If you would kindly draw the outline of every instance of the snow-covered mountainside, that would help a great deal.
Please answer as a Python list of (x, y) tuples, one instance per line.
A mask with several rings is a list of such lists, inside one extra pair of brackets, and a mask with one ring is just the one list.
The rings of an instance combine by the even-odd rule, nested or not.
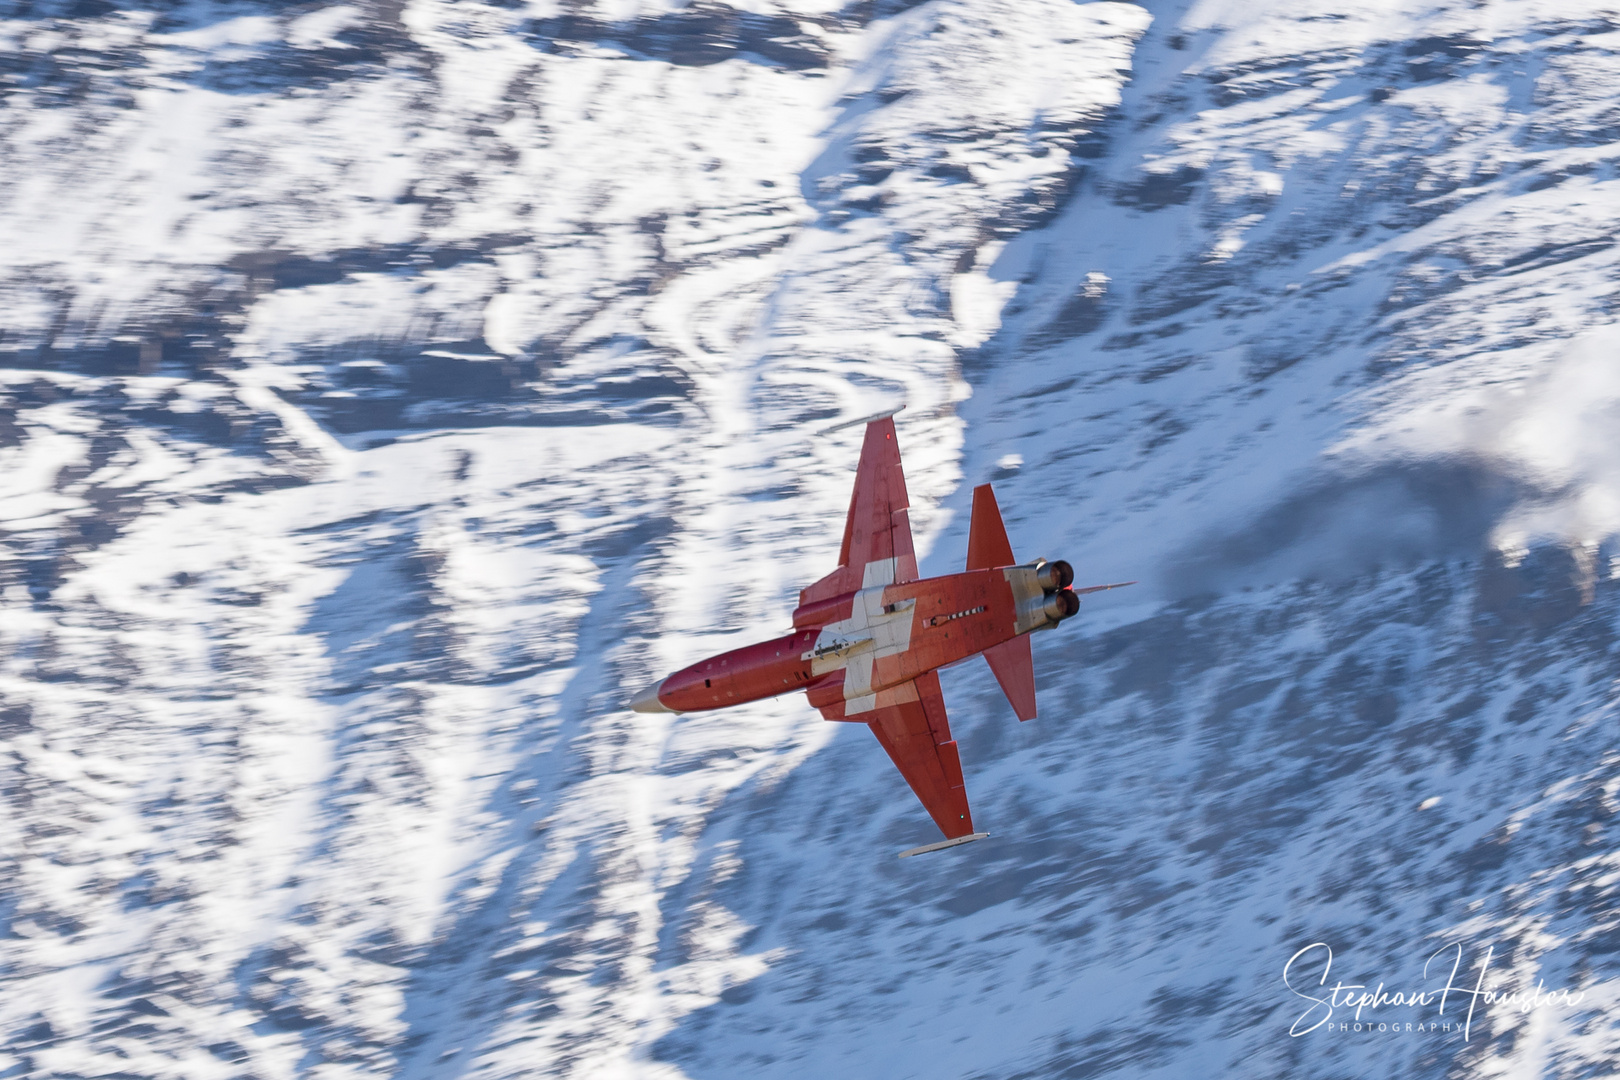
[[(1600, 1076), (1620, 1070), (1617, 875), (1620, 435), (1620, 12), (1584, 0), (1332, 6), (1312, 0), (1132, 4), (1062, 0), (567, 0), (268, 2), (13, 0), (0, 15), (0, 1077), (283, 1078)], [(904, 863), (894, 853), (936, 833), (870, 735), (789, 698), (710, 715), (633, 715), (627, 698), (666, 670), (783, 628), (798, 589), (832, 567), (864, 417), (895, 406), (925, 574), (961, 565), (970, 487), (994, 479), (1019, 556), (1068, 557), (1087, 581), (1143, 579), (1035, 642), (1042, 718), (1020, 726), (981, 663), (945, 674), (976, 820), (991, 840)], [(1282, 981), (1289, 957), (1318, 941), (1335, 950), (1328, 981), (1432, 990), (1460, 945), (1458, 985), (1521, 989), (1571, 990), (1580, 1002), (1462, 1006), (1336, 1010), (1330, 1025)], [(1324, 975), (1318, 950), (1292, 971), (1305, 993)]]

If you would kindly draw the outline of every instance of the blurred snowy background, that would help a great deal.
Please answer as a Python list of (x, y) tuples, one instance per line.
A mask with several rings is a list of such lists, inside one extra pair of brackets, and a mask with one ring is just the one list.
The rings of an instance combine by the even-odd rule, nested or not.
[[(5, 1), (0, 26), (0, 1078), (926, 1078), (1603, 1076), (1618, 1071), (1620, 586), (1620, 7), (1583, 0), (1089, 2), (1066, 0), (359, 0), (355, 3)], [(796, 590), (832, 566), (862, 430), (837, 424), (898, 405), (924, 572), (960, 566), (970, 486), (994, 479), (1019, 556), (1068, 557), (1087, 581), (1144, 579), (1035, 643), (1042, 718), (1019, 726), (982, 664), (945, 677), (983, 844), (901, 863), (893, 853), (935, 834), (866, 730), (825, 723), (797, 697), (711, 715), (648, 718), (623, 706), (652, 676), (785, 627)], [(1447, 943), (1494, 950), (1492, 981), (1585, 990), (1580, 1008), (1481, 1011), (1469, 1034), (1287, 1034), (1306, 1004), (1281, 985), (1287, 957), (1316, 940), (1335, 948), (1334, 979), (1420, 987), (1423, 958)]]

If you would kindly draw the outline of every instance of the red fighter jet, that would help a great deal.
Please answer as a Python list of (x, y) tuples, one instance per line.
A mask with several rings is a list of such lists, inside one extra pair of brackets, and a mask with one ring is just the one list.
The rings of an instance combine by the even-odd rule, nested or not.
[(975, 488), (965, 572), (920, 580), (908, 519), (908, 497), (892, 419), (885, 416), (868, 424), (836, 570), (801, 592), (790, 635), (717, 655), (682, 669), (640, 694), (631, 705), (639, 712), (693, 712), (718, 709), (801, 690), (827, 720), (867, 723), (947, 839), (903, 852), (902, 857), (943, 849), (988, 836), (974, 830), (956, 743), (952, 737), (937, 670), (982, 652), (1020, 720), (1036, 718), (1036, 696), (1029, 633), (1051, 627), (1078, 612), (1080, 595), (1134, 582), (1072, 589), (1073, 569), (1065, 561), (1016, 563), (990, 484)]

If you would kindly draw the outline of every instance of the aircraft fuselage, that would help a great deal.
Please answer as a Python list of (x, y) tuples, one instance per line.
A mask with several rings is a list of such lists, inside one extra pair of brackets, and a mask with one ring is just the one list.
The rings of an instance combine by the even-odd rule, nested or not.
[(1047, 593), (1037, 580), (1038, 564), (966, 572), (896, 584), (874, 586), (801, 606), (793, 614), (795, 632), (775, 639), (722, 653), (675, 672), (656, 687), (656, 702), (670, 711), (693, 712), (727, 707), (805, 689), (812, 705), (835, 717), (864, 722), (871, 710), (885, 705), (892, 688), (907, 686), (918, 675), (964, 660), (1016, 636), (1057, 622), (1062, 614), (1046, 612)]

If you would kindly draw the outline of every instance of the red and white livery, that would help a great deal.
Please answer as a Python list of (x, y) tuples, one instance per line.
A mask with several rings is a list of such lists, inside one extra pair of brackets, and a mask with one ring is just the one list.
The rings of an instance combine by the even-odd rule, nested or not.
[[(1036, 718), (1036, 696), (1029, 633), (1054, 626), (1077, 612), (1080, 604), (1068, 562), (1016, 563), (990, 484), (975, 488), (965, 572), (919, 580), (908, 517), (908, 497), (892, 418), (885, 417), (868, 424), (836, 570), (802, 591), (790, 635), (713, 656), (674, 673), (636, 698), (631, 707), (642, 712), (691, 712), (716, 709), (801, 690), (827, 720), (867, 723), (947, 839), (902, 853), (914, 855), (983, 838), (974, 828), (956, 743), (952, 736), (936, 670), (982, 652), (1020, 720)], [(1119, 587), (1105, 584), (1078, 591), (1084, 593)]]

